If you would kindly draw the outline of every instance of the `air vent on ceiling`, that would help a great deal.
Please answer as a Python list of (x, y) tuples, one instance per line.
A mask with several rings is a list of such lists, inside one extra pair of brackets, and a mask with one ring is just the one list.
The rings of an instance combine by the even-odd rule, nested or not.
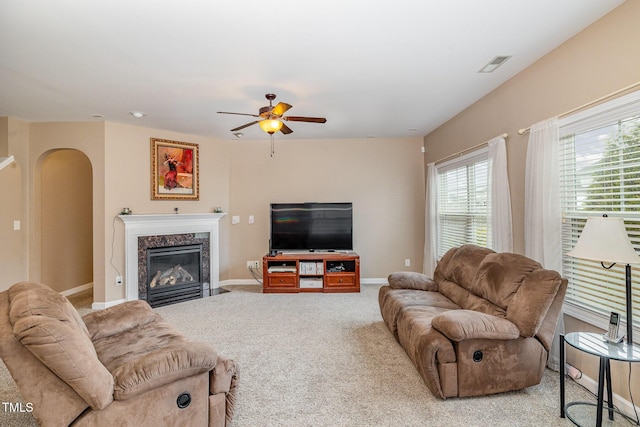
[(503, 64), (509, 59), (512, 57), (510, 56), (497, 56), (494, 58), (487, 64), (481, 69), (477, 72), (482, 73), (490, 73), (494, 71)]

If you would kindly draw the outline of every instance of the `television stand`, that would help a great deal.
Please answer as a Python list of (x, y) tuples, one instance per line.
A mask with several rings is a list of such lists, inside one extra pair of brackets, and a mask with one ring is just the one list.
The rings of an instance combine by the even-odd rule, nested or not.
[(284, 293), (317, 292), (331, 293), (340, 292), (360, 292), (360, 256), (354, 252), (343, 253), (337, 252), (310, 252), (308, 253), (280, 253), (274, 256), (267, 255), (263, 257), (263, 293)]

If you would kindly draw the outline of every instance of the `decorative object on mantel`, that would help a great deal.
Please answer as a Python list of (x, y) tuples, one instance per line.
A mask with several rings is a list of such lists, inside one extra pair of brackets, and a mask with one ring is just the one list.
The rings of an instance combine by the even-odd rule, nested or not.
[(160, 139), (151, 137), (151, 200), (199, 200), (199, 148), (198, 144)]
[(215, 207), (213, 210), (214, 213), (223, 213), (223, 211), (222, 207)]
[(124, 207), (121, 212), (120, 214), (123, 215), (130, 215), (132, 214), (132, 210), (130, 208), (126, 207)]

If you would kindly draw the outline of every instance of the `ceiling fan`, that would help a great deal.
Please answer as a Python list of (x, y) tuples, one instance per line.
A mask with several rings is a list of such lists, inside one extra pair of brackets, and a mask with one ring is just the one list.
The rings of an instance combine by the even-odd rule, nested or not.
[(269, 101), (269, 105), (259, 109), (259, 113), (257, 114), (226, 112), (220, 111), (217, 113), (224, 114), (228, 114), (241, 115), (255, 117), (260, 119), (232, 129), (231, 132), (236, 132), (247, 127), (257, 124), (266, 132), (272, 135), (279, 130), (284, 134), (289, 134), (293, 132), (283, 121), (311, 122), (314, 123), (326, 123), (326, 118), (307, 117), (295, 116), (284, 116), (285, 112), (292, 108), (290, 104), (279, 102), (275, 107), (271, 104), (276, 97), (276, 94), (266, 94), (265, 97)]

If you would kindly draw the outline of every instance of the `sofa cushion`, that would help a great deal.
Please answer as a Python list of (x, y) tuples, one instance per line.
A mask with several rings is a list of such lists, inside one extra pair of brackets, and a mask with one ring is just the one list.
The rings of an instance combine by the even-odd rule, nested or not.
[[(439, 263), (437, 267), (438, 275), (434, 274), (435, 281), (439, 282), (443, 279), (454, 283), (467, 290), (470, 290), (479, 266), (487, 255), (494, 253), (491, 249), (484, 248), (476, 245), (467, 244), (450, 250), (441, 260), (442, 266)], [(452, 255), (448, 255), (450, 251), (454, 251)], [(450, 295), (444, 295), (452, 299)]]
[(100, 363), (85, 326), (75, 309), (64, 296), (41, 284), (22, 282), (11, 287), (8, 292), (10, 304), (9, 319), (13, 329), (14, 336), (33, 354), (54, 373), (65, 382), (94, 409), (104, 409), (113, 399), (113, 378), (107, 369)]
[(513, 297), (506, 312), (506, 317), (519, 327), (522, 336), (528, 337), (532, 337), (536, 335), (550, 308), (563, 281), (558, 272), (541, 268), (532, 272), (524, 279), (522, 284)]
[(153, 311), (147, 302), (142, 300), (132, 300), (105, 309), (92, 312), (82, 317), (84, 323), (92, 341), (119, 334), (130, 329), (142, 326), (156, 321), (161, 317)]
[(422, 306), (437, 307), (449, 309), (458, 309), (458, 306), (438, 292), (422, 291), (411, 289), (393, 289), (387, 285), (380, 288), (378, 299), (382, 317), (390, 331), (397, 337), (397, 322), (400, 312), (410, 306)]
[(518, 328), (515, 324), (508, 320), (480, 312), (469, 310), (451, 310), (437, 316), (432, 319), (432, 326), (453, 341), (458, 342), (469, 339), (491, 339), (504, 340), (515, 339), (520, 336), (520, 332)]
[(217, 357), (216, 350), (206, 344), (190, 341), (157, 314), (152, 312), (154, 320), (150, 322), (145, 321), (139, 322), (132, 327), (117, 334), (107, 335), (93, 341), (98, 357), (114, 378), (114, 400), (126, 400), (150, 390), (172, 382), (178, 379), (210, 371), (216, 365)]
[(393, 289), (409, 289), (429, 291), (438, 291), (438, 285), (434, 280), (421, 273), (415, 272), (404, 271), (400, 272), (391, 273), (388, 277), (389, 286)]
[(522, 255), (511, 253), (491, 253), (486, 256), (480, 264), (475, 277), (470, 288), (472, 293), (491, 302), (500, 308), (506, 310), (515, 294), (518, 290), (527, 276), (533, 271), (542, 268), (539, 263)]

